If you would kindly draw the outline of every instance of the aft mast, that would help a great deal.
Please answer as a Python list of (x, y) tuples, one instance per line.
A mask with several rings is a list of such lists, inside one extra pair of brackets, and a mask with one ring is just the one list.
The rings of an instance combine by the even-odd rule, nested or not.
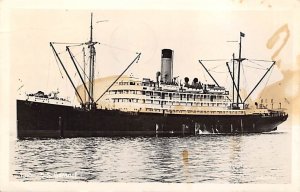
[(238, 98), (236, 98), (237, 104), (236, 102), (238, 110), (240, 108), (239, 105), (239, 104), (243, 104), (243, 105), (245, 104), (241, 101), (242, 103), (239, 102), (240, 94), (240, 71), (241, 63), (244, 59), (245, 61), (245, 58), (241, 58), (242, 41), (242, 37), (245, 37), (245, 34), (241, 32), (240, 33), (239, 51), (239, 58), (237, 59), (238, 63), (238, 77), (236, 78), (238, 78), (237, 82), (238, 80), (237, 85), (237, 93), (236, 97)]
[[(277, 62), (273, 61), (272, 60), (272, 64), (250, 92), (243, 101), (240, 92), (240, 87), (241, 69), (241, 65), (244, 60), (249, 60), (245, 58), (242, 58), (242, 37), (245, 37), (245, 34), (242, 32), (240, 32), (239, 51), (239, 57), (237, 58), (236, 59), (233, 53), (232, 66), (232, 73), (231, 71), (228, 62), (226, 62), (226, 65), (228, 69), (230, 76), (232, 80), (233, 91), (232, 96), (232, 101), (231, 108), (234, 109), (245, 109), (245, 103), (247, 100), (255, 90), (265, 77), (270, 71), (275, 64)], [(219, 86), (215, 79), (214, 78), (209, 72), (209, 71), (201, 61), (203, 61), (204, 60), (199, 60), (199, 62), (215, 83)], [(237, 60), (238, 64), (237, 74), (235, 74), (235, 60), (236, 62)], [(271, 61), (263, 60), (259, 60), (262, 61), (270, 62)], [(237, 75), (237, 80), (235, 80), (235, 75)], [(215, 61), (213, 60), (206, 60), (209, 61)], [(236, 102), (235, 99), (235, 95), (236, 97)], [(236, 91), (236, 96), (235, 94)]]

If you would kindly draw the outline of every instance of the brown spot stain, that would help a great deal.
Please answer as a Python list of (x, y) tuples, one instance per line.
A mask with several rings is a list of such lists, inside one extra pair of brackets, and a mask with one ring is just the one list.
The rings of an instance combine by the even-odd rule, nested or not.
[[(284, 58), (280, 57), (280, 53), (283, 49), (287, 43), (290, 36), (290, 32), (287, 23), (278, 28), (275, 32), (268, 40), (266, 44), (267, 48), (270, 49), (274, 48), (280, 41), (282, 39), (280, 46), (275, 50), (271, 58), (274, 60), (276, 60), (278, 68), (283, 76), (282, 79), (270, 85), (263, 89), (259, 96), (257, 100), (260, 104), (260, 99), (267, 99), (268, 103), (263, 103), (268, 105), (268, 107), (271, 107), (271, 98), (274, 102), (274, 108), (279, 108), (281, 102), (281, 108), (286, 108), (289, 115), (288, 123), (298, 123), (300, 114), (300, 76), (299, 78), (300, 70), (300, 53), (296, 57), (296, 63), (294, 70), (287, 70), (282, 66), (287, 66), (291, 67), (294, 64), (284, 62)], [(279, 37), (284, 33), (284, 38)], [(292, 116), (296, 118), (291, 118)]]
[[(291, 70), (285, 70), (287, 71), (282, 71), (283, 77), (283, 79), (268, 86), (260, 93), (260, 97), (257, 101), (259, 103), (261, 98), (266, 99), (268, 103), (264, 103), (264, 104), (268, 104), (268, 107), (272, 107), (271, 106), (270, 100), (273, 99), (274, 101), (274, 108), (279, 108), (279, 103), (281, 103), (281, 107), (286, 109), (290, 116), (294, 116), (296, 117), (300, 115), (300, 93), (299, 88), (300, 84), (299, 73), (300, 75), (300, 70), (293, 71)], [(292, 119), (290, 117), (289, 120), (299, 120), (296, 118)]]
[[(280, 40), (280, 35), (283, 33), (285, 33), (285, 36), (282, 43), (279, 47), (274, 53), (271, 58), (272, 60), (276, 60), (276, 58), (279, 54), (283, 48), (286, 44), (290, 36), (290, 32), (288, 26), (288, 24), (285, 24), (279, 28), (268, 40), (266, 45), (268, 49), (272, 49), (276, 43)], [(279, 68), (281, 64), (281, 60), (279, 58), (277, 61), (277, 65)]]
[(188, 164), (188, 160), (189, 156), (188, 158), (189, 154), (188, 151), (185, 149), (182, 153), (183, 162), (186, 167)]
[(190, 177), (189, 168), (189, 153), (187, 149), (186, 149), (182, 151), (182, 154), (183, 166), (184, 164), (183, 169), (186, 180), (186, 182), (189, 182)]
[[(269, 105), (270, 108), (271, 106), (270, 100), (273, 99), (274, 101), (274, 108), (278, 108), (279, 107), (279, 103), (281, 103), (281, 107), (286, 109), (289, 114), (290, 118), (288, 119), (290, 124), (291, 123), (298, 123), (299, 119), (296, 117), (300, 117), (300, 76), (299, 78), (300, 70), (300, 54), (299, 56), (298, 54), (296, 63), (299, 69), (295, 70), (280, 70), (284, 78), (266, 87), (260, 94), (259, 98), (256, 102), (260, 102), (260, 98), (267, 99), (268, 103), (264, 103)], [(292, 116), (296, 118), (291, 118)]]

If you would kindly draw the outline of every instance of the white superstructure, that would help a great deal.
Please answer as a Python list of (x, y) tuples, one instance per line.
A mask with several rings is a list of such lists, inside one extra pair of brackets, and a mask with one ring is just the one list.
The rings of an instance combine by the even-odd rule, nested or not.
[(60, 98), (57, 96), (59, 92), (52, 92), (48, 94), (48, 95), (41, 91), (36, 92), (38, 93), (30, 94), (25, 94), (25, 96), (23, 98), (24, 100), (29, 101), (43, 103), (58, 105), (61, 105), (72, 106), (71, 102), (67, 99), (63, 98)]

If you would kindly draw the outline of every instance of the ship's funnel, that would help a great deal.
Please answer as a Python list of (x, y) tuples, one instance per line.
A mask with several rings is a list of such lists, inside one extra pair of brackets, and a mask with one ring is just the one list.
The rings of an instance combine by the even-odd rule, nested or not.
[(170, 83), (172, 82), (173, 74), (173, 50), (169, 49), (164, 49), (162, 50), (161, 63), (161, 82), (164, 83)]

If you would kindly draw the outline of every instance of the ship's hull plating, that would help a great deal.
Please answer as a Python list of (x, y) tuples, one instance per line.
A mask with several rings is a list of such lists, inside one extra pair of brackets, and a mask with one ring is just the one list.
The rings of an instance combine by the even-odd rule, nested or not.
[(275, 130), (279, 124), (286, 120), (288, 116), (266, 117), (258, 115), (243, 115), (239, 116), (219, 115), (190, 115), (168, 114), (146, 113), (139, 113), (123, 112), (115, 110), (110, 110), (100, 109), (93, 111), (85, 111), (68, 106), (56, 105), (19, 100), (17, 100), (17, 134), (18, 138), (33, 137), (59, 138), (60, 137), (81, 137), (104, 136), (144, 136), (167, 135), (196, 135), (200, 133), (252, 133), (267, 132)]

